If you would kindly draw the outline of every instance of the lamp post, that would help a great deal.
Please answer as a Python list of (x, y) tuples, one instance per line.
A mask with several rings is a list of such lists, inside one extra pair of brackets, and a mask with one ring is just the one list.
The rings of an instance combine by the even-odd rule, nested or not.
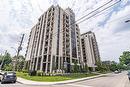
[(12, 60), (13, 64), (12, 62), (13, 66), (13, 70), (15, 71), (16, 69), (16, 61), (17, 55), (17, 51), (14, 47), (10, 47), (15, 50), (16, 54)]
[(16, 57), (14, 61), (14, 71), (17, 71), (17, 65), (19, 54), (22, 49), (22, 45), (24, 37), (25, 34), (22, 34), (22, 37), (19, 45), (17, 49), (17, 51), (14, 47), (10, 47), (12, 48), (16, 51), (17, 55), (16, 53)]
[(17, 65), (19, 54), (22, 49), (22, 47), (20, 45), (17, 50), (13, 47), (10, 47), (16, 51), (16, 56), (14, 58), (13, 63), (14, 69), (12, 70), (16, 71), (17, 69)]
[(126, 20), (125, 23), (126, 23), (130, 22), (130, 20)]
[(17, 54), (17, 50), (13, 47), (10, 48), (14, 49)]
[(17, 50), (13, 47), (10, 48), (14, 49), (17, 54)]

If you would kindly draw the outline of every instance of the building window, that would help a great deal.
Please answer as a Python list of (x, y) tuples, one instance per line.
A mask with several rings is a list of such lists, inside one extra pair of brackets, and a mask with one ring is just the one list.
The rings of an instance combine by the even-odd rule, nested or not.
[(52, 61), (51, 60), (51, 55), (49, 55), (48, 58), (48, 62)]
[(45, 48), (44, 53), (45, 54), (47, 54), (47, 48)]
[(70, 58), (67, 57), (67, 62), (70, 63)]
[(46, 62), (47, 56), (48, 55), (44, 55), (43, 62)]
[(50, 67), (50, 63), (48, 63), (48, 67), (47, 70), (49, 73)]
[(58, 28), (57, 41), (57, 55), (59, 55), (59, 45), (60, 33), (60, 10), (59, 8), (58, 19)]
[(65, 62), (65, 57), (63, 57), (63, 62)]
[(35, 70), (37, 58), (35, 58), (34, 65), (34, 70)]
[(56, 69), (58, 69), (58, 62), (59, 60), (58, 59), (60, 58), (56, 57)]
[(43, 69), (41, 69), (45, 72), (46, 67), (46, 63), (43, 63)]
[(48, 46), (48, 41), (45, 42), (45, 47)]
[(39, 57), (38, 62), (37, 70), (40, 70), (41, 61), (41, 57)]

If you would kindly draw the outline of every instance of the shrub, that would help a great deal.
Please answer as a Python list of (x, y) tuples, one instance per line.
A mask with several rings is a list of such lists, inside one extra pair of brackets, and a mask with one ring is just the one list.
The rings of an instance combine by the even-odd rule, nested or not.
[(28, 70), (24, 69), (21, 71), (24, 73), (28, 73)]
[(29, 73), (30, 76), (36, 76), (36, 71), (32, 70), (30, 70)]
[(79, 67), (77, 63), (78, 62), (75, 62), (73, 67), (75, 67), (72, 69), (75, 69), (71, 72), (78, 73), (79, 71)]
[(43, 71), (39, 71), (41, 70), (37, 71), (37, 76), (43, 76)]

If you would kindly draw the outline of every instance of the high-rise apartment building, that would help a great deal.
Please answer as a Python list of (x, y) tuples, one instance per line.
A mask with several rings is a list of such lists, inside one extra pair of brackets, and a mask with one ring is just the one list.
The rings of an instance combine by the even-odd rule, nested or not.
[(81, 64), (82, 55), (81, 50), (81, 39), (80, 32), (79, 28), (77, 24), (75, 24), (75, 15), (73, 11), (69, 8), (68, 8), (65, 10), (64, 10), (58, 6), (51, 6), (38, 20), (37, 24), (33, 27), (30, 33), (29, 40), (26, 53), (26, 61), (30, 61), (29, 64), (29, 70), (36, 70), (34, 71), (40, 70), (45, 72), (46, 73), (50, 72), (50, 73), (59, 71), (63, 72), (70, 72), (73, 67), (74, 63), (78, 63), (76, 64), (79, 65)]
[(68, 8), (64, 10), (58, 6), (51, 6), (38, 20), (37, 24), (32, 28), (30, 34), (27, 49), (26, 54), (26, 58), (27, 64), (30, 66), (27, 66), (29, 70), (34, 71), (41, 70), (39, 71), (44, 71), (45, 73), (62, 72), (70, 72), (74, 70), (74, 65), (76, 64), (82, 67), (78, 67), (79, 69), (84, 67), (86, 65), (91, 68), (94, 69), (95, 69), (96, 65), (96, 62), (100, 62), (100, 57), (98, 48), (95, 35), (94, 33), (90, 31), (86, 33), (82, 34), (80, 34), (80, 30), (78, 26), (75, 22), (75, 15), (73, 11), (69, 8)]
[(88, 67), (93, 67), (91, 68), (97, 67), (96, 64), (98, 62), (100, 62), (100, 57), (97, 43), (95, 35), (93, 32), (89, 31), (90, 32), (87, 32), (81, 35), (82, 50), (83, 59), (83, 63), (88, 65)]

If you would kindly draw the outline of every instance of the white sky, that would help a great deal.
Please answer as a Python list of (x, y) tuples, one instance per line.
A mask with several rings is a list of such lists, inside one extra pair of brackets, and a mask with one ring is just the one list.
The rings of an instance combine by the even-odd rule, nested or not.
[[(105, 3), (109, 1), (107, 0), (0, 0), (0, 53), (4, 53), (5, 50), (7, 50), (13, 55), (17, 54), (13, 51), (15, 50), (10, 48), (12, 47), (16, 48), (20, 39), (21, 34), (23, 33), (27, 34), (25, 36), (23, 47), (23, 51), (22, 49), (21, 54), (25, 54), (29, 33), (31, 29), (36, 23), (38, 18), (53, 4), (58, 4), (64, 9), (68, 7), (72, 8), (76, 15), (76, 20), (95, 9)], [(79, 24), (81, 32), (82, 33), (92, 30), (96, 35), (100, 53), (102, 61), (103, 60), (113, 60), (118, 61), (118, 59), (122, 52), (126, 50), (130, 50), (130, 21), (129, 23), (125, 23), (124, 21), (130, 19), (130, 0), (122, 0), (120, 3), (96, 16)], [(119, 0), (113, 0), (113, 2), (114, 2)]]

